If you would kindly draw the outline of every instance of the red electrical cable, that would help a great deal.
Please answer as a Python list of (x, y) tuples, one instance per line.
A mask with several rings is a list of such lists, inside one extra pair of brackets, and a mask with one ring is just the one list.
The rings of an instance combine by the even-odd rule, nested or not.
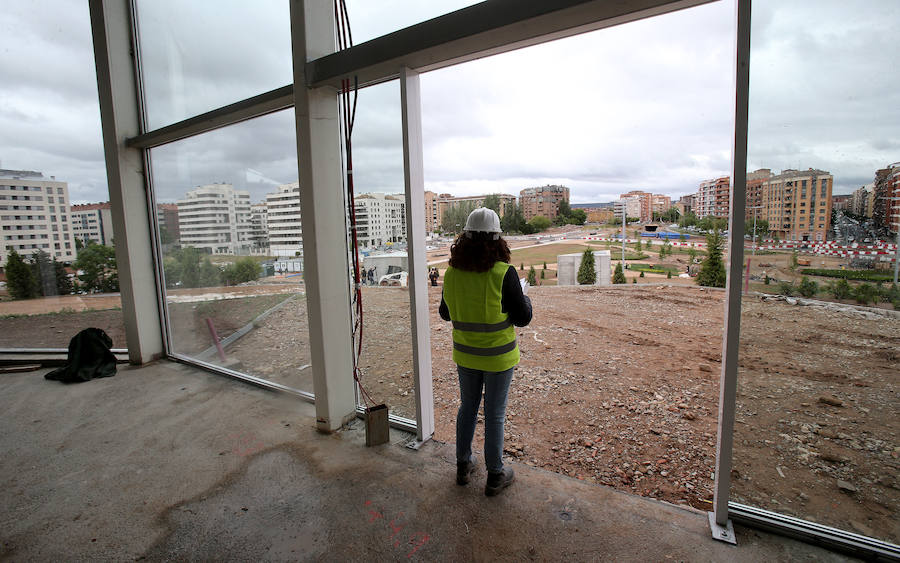
[[(354, 299), (356, 318), (353, 328), (354, 335), (358, 333), (357, 344), (354, 356), (353, 376), (361, 392), (364, 403), (376, 404), (360, 381), (359, 360), (362, 352), (363, 336), (363, 312), (360, 269), (359, 248), (355, 210), (355, 200), (353, 183), (352, 150), (352, 132), (355, 116), (358, 93), (358, 84), (354, 77), (352, 108), (350, 101), (350, 79), (341, 79), (341, 100), (343, 111), (344, 147), (346, 156), (347, 172), (346, 179), (347, 193), (350, 210), (349, 215), (352, 238), (352, 261), (354, 285)], [(352, 34), (350, 30), (348, 11), (344, 0), (335, 0), (334, 7), (339, 51), (352, 46)]]

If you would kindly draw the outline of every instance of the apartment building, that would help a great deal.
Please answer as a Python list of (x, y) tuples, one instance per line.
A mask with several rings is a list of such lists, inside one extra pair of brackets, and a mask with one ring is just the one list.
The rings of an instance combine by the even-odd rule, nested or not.
[[(273, 255), (279, 257), (294, 257), (303, 255), (303, 246), (300, 193), (299, 181), (279, 186), (277, 190), (266, 195), (265, 214), (266, 231), (268, 235), (269, 252)], [(259, 242), (258, 237), (260, 233), (262, 217), (258, 212), (255, 216), (258, 224), (254, 225), (251, 218), (251, 237), (255, 248)]]
[(632, 195), (630, 196), (620, 196), (620, 199), (613, 202), (613, 211), (616, 218), (621, 218), (624, 210), (625, 216), (628, 218), (640, 218), (643, 211), (643, 200), (641, 196), (637, 195)]
[(749, 223), (755, 219), (760, 220), (765, 218), (762, 215), (762, 186), (765, 181), (769, 179), (772, 175), (771, 169), (759, 169), (755, 171), (747, 173), (746, 182), (746, 197), (745, 218)]
[(832, 195), (832, 210), (849, 210), (851, 202), (852, 195)]
[(875, 193), (874, 182), (860, 187), (851, 194), (848, 206), (848, 210), (855, 215), (867, 217), (871, 218), (872, 216), (875, 199)]
[(811, 168), (805, 171), (788, 169), (763, 181), (761, 186), (762, 218), (768, 221), (770, 231), (783, 240), (824, 241), (830, 228), (833, 176), (828, 172)]
[(63, 262), (73, 262), (76, 257), (74, 236), (70, 224), (68, 187), (66, 182), (56, 181), (55, 177), (45, 178), (41, 172), (0, 169), (0, 232), (3, 238), (0, 247), (0, 264), (6, 264), (10, 248), (25, 257), (42, 250), (57, 260)]
[[(672, 206), (671, 196), (656, 194), (651, 194), (650, 200), (651, 206), (651, 213), (663, 213), (669, 210)], [(652, 214), (651, 219), (652, 221)]]
[(251, 223), (250, 238), (253, 250), (256, 253), (268, 254), (269, 250), (268, 225), (268, 207), (266, 201), (251, 204)]
[(426, 232), (441, 232), (443, 216), (445, 212), (455, 206), (463, 204), (469, 204), (475, 208), (483, 206), (486, 198), (490, 195), (496, 196), (500, 202), (499, 216), (504, 216), (507, 205), (516, 203), (516, 196), (508, 194), (487, 194), (471, 196), (454, 196), (447, 193), (437, 194), (430, 191), (425, 191), (425, 206)]
[(652, 213), (653, 209), (652, 202), (653, 194), (638, 190), (634, 190), (620, 195), (620, 199), (636, 201), (638, 205), (638, 209), (637, 213), (632, 215), (632, 211), (628, 211), (628, 216), (639, 218), (641, 222), (647, 222), (652, 220)]
[(547, 185), (547, 186), (528, 188), (521, 190), (520, 195), (520, 199), (525, 220), (528, 221), (537, 216), (544, 216), (552, 221), (558, 213), (559, 204), (563, 201), (569, 202), (569, 188), (564, 186), (554, 185)]
[(166, 243), (177, 243), (180, 238), (180, 231), (178, 219), (178, 208), (176, 204), (170, 203), (159, 203), (157, 206), (157, 219), (161, 234), (165, 233)]
[(876, 171), (874, 185), (871, 217), (875, 226), (896, 234), (900, 223), (900, 161), (882, 169)]
[(100, 245), (113, 246), (113, 229), (111, 211), (111, 206), (109, 202), (91, 204), (73, 205), (70, 212), (73, 236), (86, 244), (91, 241)]
[(405, 200), (402, 194), (367, 193), (355, 196), (355, 212), (357, 224), (357, 238), (360, 248), (369, 249), (399, 242), (405, 242), (406, 238)]
[(704, 181), (700, 183), (696, 198), (694, 212), (697, 217), (701, 218), (709, 216), (728, 218), (730, 210), (730, 178), (727, 176)]
[(249, 254), (252, 245), (250, 239), (250, 193), (245, 190), (235, 190), (232, 185), (223, 183), (200, 186), (187, 192), (184, 197), (176, 202), (181, 244), (201, 249), (213, 254)]

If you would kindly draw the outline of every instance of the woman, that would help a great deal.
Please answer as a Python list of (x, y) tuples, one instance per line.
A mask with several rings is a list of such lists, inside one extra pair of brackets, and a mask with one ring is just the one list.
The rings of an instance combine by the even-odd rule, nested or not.
[(457, 484), (466, 485), (475, 468), (471, 449), (481, 397), (484, 390), (485, 436), (484, 452), (488, 475), (485, 490), (486, 496), (494, 496), (514, 482), (514, 472), (502, 464), (505, 412), (509, 387), (514, 369), (520, 358), (514, 326), (526, 326), (532, 319), (532, 307), (513, 266), (509, 264), (510, 252), (506, 241), (502, 239), (499, 218), (493, 210), (479, 207), (469, 215), (464, 230), (451, 247), (449, 267), (445, 273), (443, 291), (439, 312), (442, 318), (453, 323), (453, 359), (458, 369), (461, 402), (457, 418)]

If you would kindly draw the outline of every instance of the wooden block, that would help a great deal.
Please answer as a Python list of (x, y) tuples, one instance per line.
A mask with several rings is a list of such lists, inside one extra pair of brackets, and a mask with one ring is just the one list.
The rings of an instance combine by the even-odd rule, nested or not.
[(365, 409), (366, 433), (366, 446), (376, 446), (388, 442), (390, 436), (389, 432), (390, 430), (388, 416), (388, 407), (383, 404)]

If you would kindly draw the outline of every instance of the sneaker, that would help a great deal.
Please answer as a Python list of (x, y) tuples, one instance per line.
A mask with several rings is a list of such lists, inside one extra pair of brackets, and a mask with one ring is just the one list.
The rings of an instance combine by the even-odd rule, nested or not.
[(489, 472), (486, 484), (485, 491), (485, 496), (494, 496), (498, 494), (504, 489), (509, 486), (514, 482), (515, 478), (513, 470), (510, 468), (505, 468), (499, 473)]
[(466, 485), (470, 482), (470, 477), (477, 467), (473, 461), (468, 461), (466, 462), (457, 462), (457, 470), (456, 481), (458, 485)]

